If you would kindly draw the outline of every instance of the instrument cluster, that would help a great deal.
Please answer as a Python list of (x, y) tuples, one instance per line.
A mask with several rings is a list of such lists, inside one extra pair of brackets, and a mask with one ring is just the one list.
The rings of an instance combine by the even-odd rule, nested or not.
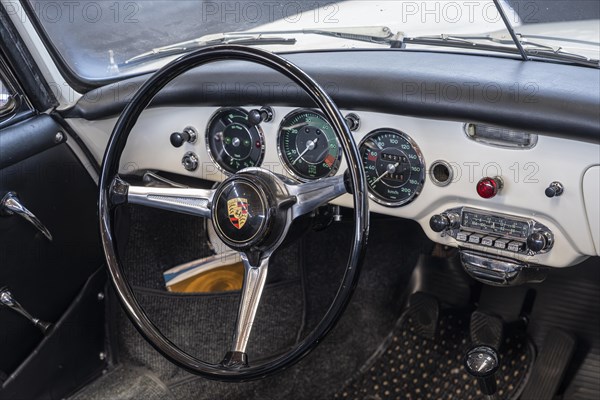
[[(343, 153), (332, 126), (322, 112), (315, 109), (302, 108), (293, 110), (281, 118), (277, 131), (277, 149), (267, 149), (264, 132), (260, 124), (273, 121), (273, 111), (268, 107), (250, 110), (239, 108), (225, 107), (217, 110), (208, 121), (205, 133), (205, 143), (207, 151), (213, 161), (224, 174), (230, 175), (249, 167), (260, 167), (266, 152), (276, 151), (279, 159), (289, 176), (303, 182), (319, 179), (335, 175), (341, 167), (343, 160)], [(409, 135), (394, 128), (380, 128), (366, 134), (360, 141), (359, 148), (368, 182), (369, 195), (372, 200), (386, 207), (400, 207), (413, 201), (420, 193), (425, 181), (425, 161), (419, 148)], [(177, 147), (186, 140), (195, 142), (196, 137), (185, 133), (172, 133), (171, 143)], [(347, 117), (347, 122), (351, 130), (358, 128), (360, 121), (358, 116), (352, 114)], [(187, 170), (193, 170), (195, 164), (190, 164), (189, 159), (181, 162)]]

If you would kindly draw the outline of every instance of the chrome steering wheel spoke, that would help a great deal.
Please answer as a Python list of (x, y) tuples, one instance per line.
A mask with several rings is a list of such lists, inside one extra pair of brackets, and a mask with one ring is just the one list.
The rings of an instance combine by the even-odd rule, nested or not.
[(123, 203), (136, 204), (186, 214), (208, 218), (212, 217), (210, 208), (215, 190), (188, 188), (166, 187), (153, 187), (130, 185), (118, 176), (113, 181), (111, 188), (111, 200), (114, 205), (125, 204)]
[(295, 219), (301, 216), (309, 213), (342, 195), (348, 193), (346, 187), (344, 174), (340, 174), (335, 176), (295, 185), (285, 184), (290, 195), (294, 196), (296, 200), (295, 204), (291, 207), (292, 219)]
[(246, 351), (247, 346), (266, 280), (268, 269), (270, 256), (266, 255), (254, 257), (254, 255), (240, 252), (245, 271), (239, 308), (233, 339), (232, 348), (226, 355), (222, 363), (226, 368), (242, 368), (248, 366)]

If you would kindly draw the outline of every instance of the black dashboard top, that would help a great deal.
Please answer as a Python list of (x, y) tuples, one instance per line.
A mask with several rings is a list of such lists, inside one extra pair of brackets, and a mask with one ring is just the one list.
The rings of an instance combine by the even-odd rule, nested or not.
[[(535, 61), (525, 62), (509, 58), (466, 54), (414, 51), (346, 51), (299, 53), (285, 55), (289, 60), (305, 70), (327, 90), (339, 107), (419, 117), (487, 123), (600, 144), (600, 71), (596, 69)], [(181, 77), (163, 90), (153, 102), (154, 106), (225, 105), (231, 106), (253, 104), (304, 107), (313, 106), (305, 94), (283, 76), (262, 66), (232, 61), (202, 67)], [(111, 117), (121, 112), (133, 94), (150, 75), (142, 75), (90, 91), (72, 108), (64, 112), (64, 116), (91, 120)]]

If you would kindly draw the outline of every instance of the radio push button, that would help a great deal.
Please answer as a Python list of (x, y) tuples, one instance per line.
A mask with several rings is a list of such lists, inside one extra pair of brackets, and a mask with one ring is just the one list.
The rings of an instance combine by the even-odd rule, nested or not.
[(483, 235), (479, 234), (471, 234), (469, 237), (469, 243), (479, 244), (480, 243), (482, 238), (483, 238)]
[(494, 243), (494, 247), (500, 249), (506, 249), (507, 246), (510, 241), (506, 239), (497, 239)]
[(514, 252), (519, 252), (524, 251), (525, 247), (525, 243), (524, 242), (516, 241), (511, 241), (508, 245), (508, 250)]
[(461, 231), (457, 233), (456, 238), (457, 241), (467, 242), (469, 238), (469, 233), (467, 232)]
[(487, 236), (483, 238), (482, 237), (481, 244), (485, 246), (492, 247), (494, 246), (494, 243), (497, 238), (492, 236)]

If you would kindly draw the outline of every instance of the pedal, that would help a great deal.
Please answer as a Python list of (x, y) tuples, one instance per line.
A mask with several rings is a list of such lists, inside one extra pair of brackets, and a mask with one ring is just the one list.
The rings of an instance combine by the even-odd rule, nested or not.
[(571, 335), (559, 329), (553, 329), (547, 334), (540, 352), (533, 366), (530, 378), (521, 397), (522, 400), (550, 400), (554, 398), (561, 384), (575, 349), (576, 339)]
[(408, 315), (412, 320), (414, 325), (415, 333), (420, 336), (427, 339), (435, 339), (437, 333), (440, 315), (440, 307), (439, 302), (436, 297), (422, 292), (418, 292), (410, 295), (408, 302)]
[(470, 323), (470, 335), (472, 343), (478, 346), (482, 345), (489, 346), (499, 351), (499, 349), (504, 337), (504, 322), (500, 317), (490, 314), (488, 314), (477, 310), (472, 313)]

